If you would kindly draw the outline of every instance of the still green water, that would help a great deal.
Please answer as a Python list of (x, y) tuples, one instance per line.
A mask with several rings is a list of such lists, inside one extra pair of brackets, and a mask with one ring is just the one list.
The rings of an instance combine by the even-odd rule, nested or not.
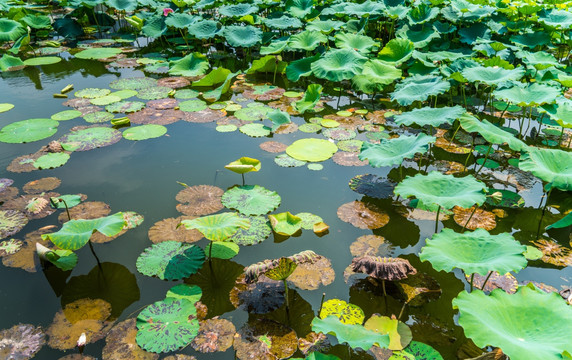
[[(209, 184), (226, 189), (241, 182), (241, 176), (224, 169), (224, 165), (242, 156), (254, 157), (262, 161), (261, 172), (246, 174), (246, 183), (260, 185), (281, 195), (282, 201), (276, 212), (310, 212), (321, 216), (330, 227), (329, 235), (319, 237), (310, 231), (283, 241), (271, 237), (259, 245), (241, 248), (239, 255), (231, 261), (239, 268), (258, 261), (286, 256), (308, 249), (329, 258), (336, 273), (336, 280), (329, 286), (313, 291), (297, 291), (301, 298), (297, 302), (308, 302), (316, 313), (324, 291), (326, 299), (339, 298), (360, 306), (366, 315), (399, 313), (402, 304), (389, 296), (387, 303), (388, 310), (381, 294), (364, 279), (350, 287), (344, 282), (343, 271), (353, 260), (348, 247), (359, 236), (370, 234), (381, 235), (396, 246), (396, 254), (408, 259), (418, 270), (435, 278), (443, 291), (439, 299), (419, 307), (407, 307), (404, 318), (412, 328), (415, 340), (425, 342), (434, 347), (447, 359), (455, 359), (457, 350), (465, 339), (462, 329), (455, 325), (455, 315), (450, 302), (466, 285), (461, 273), (450, 274), (434, 272), (429, 263), (420, 263), (417, 255), (425, 240), (434, 234), (434, 220), (409, 220), (395, 212), (397, 205), (390, 200), (373, 200), (391, 216), (386, 227), (373, 231), (359, 229), (338, 219), (336, 212), (339, 205), (363, 198), (348, 187), (348, 181), (356, 175), (370, 173), (386, 176), (390, 168), (344, 167), (327, 160), (322, 171), (312, 171), (307, 168), (281, 168), (274, 163), (275, 154), (264, 152), (258, 146), (269, 138), (251, 138), (239, 132), (219, 133), (215, 131), (216, 123), (199, 124), (180, 121), (167, 126), (169, 136), (138, 142), (123, 140), (114, 145), (90, 151), (73, 153), (67, 164), (60, 168), (20, 174), (5, 171), (6, 167), (15, 157), (34, 152), (42, 146), (66, 133), (71, 127), (85, 124), (82, 118), (61, 122), (57, 134), (51, 138), (28, 144), (0, 144), (0, 177), (11, 178), (20, 190), (26, 182), (48, 176), (58, 177), (63, 182), (56, 191), (61, 194), (85, 193), (90, 201), (103, 201), (111, 206), (112, 211), (134, 211), (146, 217), (143, 224), (109, 243), (94, 245), (101, 262), (119, 264), (136, 277), (140, 298), (122, 311), (119, 320), (136, 316), (143, 307), (164, 298), (166, 291), (176, 283), (143, 276), (136, 271), (135, 262), (141, 252), (152, 244), (147, 236), (148, 229), (156, 222), (166, 218), (180, 216), (175, 207), (175, 195), (182, 189), (177, 181), (192, 185)], [(120, 77), (144, 76), (143, 72), (128, 70), (109, 72), (101, 62), (72, 59), (52, 66), (33, 67), (14, 73), (3, 73), (0, 82), (1, 101), (15, 104), (14, 110), (0, 114), (0, 126), (30, 118), (44, 118), (68, 108), (62, 105), (63, 100), (51, 97), (68, 84), (73, 84), (77, 90), (89, 87), (107, 88), (110, 82)], [(62, 307), (61, 295), (72, 278), (97, 270), (97, 265), (87, 246), (78, 251), (79, 263), (67, 279), (57, 278), (38, 269), (36, 273), (0, 266), (0, 312), (0, 330), (20, 323), (28, 323), (48, 327), (57, 311)], [(537, 182), (533, 188), (519, 193), (525, 198), (527, 209), (509, 212), (508, 218), (497, 219), (498, 225), (491, 233), (512, 232), (523, 243), (533, 240), (540, 211), (541, 184)], [(568, 283), (572, 272), (536, 261), (516, 276), (519, 281), (530, 280), (546, 283), (559, 289)], [(57, 213), (43, 219), (32, 221), (13, 238), (22, 239), (25, 234), (45, 225), (57, 225)], [(221, 314), (222, 318), (230, 319), (238, 329), (248, 320), (249, 314), (239, 309)], [(200, 354), (188, 347), (179, 352), (196, 355), (200, 359), (233, 359), (232, 347), (226, 353)], [(59, 358), (66, 354), (45, 346), (34, 358), (44, 360)], [(297, 133), (273, 136), (273, 140), (288, 144), (309, 134)], [(87, 345), (86, 354), (99, 358), (105, 341)], [(570, 196), (555, 191), (550, 203), (570, 204)], [(567, 244), (569, 232), (558, 231), (550, 234), (562, 244)], [(457, 227), (452, 220), (447, 220), (448, 227)], [(204, 239), (197, 244), (203, 247), (209, 242)], [(293, 121), (302, 124), (302, 118), (292, 117)], [(137, 292), (125, 293), (124, 296), (137, 296)], [(350, 100), (343, 97), (340, 107)], [(335, 108), (337, 99), (328, 103)], [(345, 350), (337, 355), (347, 357)], [(407, 166), (416, 167), (411, 161)]]

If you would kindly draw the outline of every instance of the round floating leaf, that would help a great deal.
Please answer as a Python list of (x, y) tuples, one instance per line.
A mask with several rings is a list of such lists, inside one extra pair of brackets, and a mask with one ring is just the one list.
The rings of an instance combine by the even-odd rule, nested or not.
[(199, 96), (199, 92), (195, 90), (189, 89), (184, 89), (180, 90), (177, 90), (174, 96), (175, 99), (190, 99), (195, 98)]
[(157, 86), (157, 80), (153, 78), (147, 77), (136, 77), (134, 78), (121, 78), (110, 83), (109, 86), (111, 89), (120, 90), (138, 90), (144, 88), (153, 86)]
[(247, 217), (250, 222), (250, 227), (246, 229), (239, 228), (237, 232), (228, 239), (228, 241), (231, 241), (239, 245), (253, 245), (261, 242), (268, 238), (272, 232), (272, 229), (265, 216), (252, 216), (254, 217)]
[(395, 247), (382, 236), (374, 235), (366, 235), (358, 237), (350, 246), (350, 250), (351, 254), (355, 257), (372, 256), (387, 257), (391, 257), (395, 251)]
[(200, 287), (195, 285), (180, 284), (173, 287), (166, 293), (166, 297), (169, 297), (179, 299), (185, 299), (193, 303), (197, 302), (201, 299), (202, 295), (202, 291)]
[(26, 143), (41, 140), (49, 137), (56, 133), (59, 122), (51, 119), (30, 119), (26, 120), (15, 122), (5, 126), (0, 130), (0, 141), (7, 143)]
[(222, 189), (214, 186), (206, 185), (199, 185), (187, 187), (179, 192), (176, 196), (176, 200), (182, 203), (177, 205), (177, 210), (187, 215), (193, 216), (206, 215), (218, 212), (224, 207), (221, 202), (221, 198), (224, 192)]
[(274, 161), (278, 166), (285, 167), (300, 167), (305, 165), (307, 163), (304, 161), (298, 160), (293, 158), (286, 154), (282, 154), (275, 157)]
[(149, 100), (154, 100), (167, 98), (172, 90), (170, 87), (162, 86), (150, 86), (152, 87), (147, 87), (139, 90), (137, 95), (140, 99)]
[(75, 57), (81, 59), (93, 59), (98, 60), (112, 57), (122, 53), (122, 49), (118, 48), (109, 48), (101, 47), (99, 48), (91, 48), (87, 49), (75, 54)]
[(188, 229), (196, 229), (202, 233), (207, 239), (214, 241), (224, 241), (237, 232), (239, 228), (246, 229), (250, 228), (250, 223), (248, 219), (242, 218), (235, 213), (228, 212), (215, 215), (205, 216), (190, 220), (184, 220), (180, 223)]
[(196, 310), (194, 303), (184, 299), (167, 298), (146, 307), (137, 318), (137, 326), (138, 330), (136, 338), (137, 344), (144, 350), (157, 353), (174, 351), (187, 345), (197, 336), (199, 329)]
[(475, 204), (480, 205), (486, 200), (483, 190), (486, 190), (486, 186), (470, 175), (460, 178), (456, 178), (451, 175), (444, 175), (437, 171), (433, 171), (426, 175), (418, 174), (413, 177), (408, 177), (395, 187), (394, 193), (399, 196), (408, 197), (414, 196), (426, 206), (438, 205), (446, 209), (450, 209), (457, 205), (463, 208), (469, 208)]
[(234, 47), (243, 47), (248, 48), (261, 43), (262, 39), (262, 31), (254, 26), (246, 25), (247, 26), (229, 25), (223, 30), (223, 34), (228, 44)]
[(309, 138), (305, 139), (301, 139), (296, 141), (286, 149), (286, 153), (293, 158), (298, 160), (315, 162), (324, 161), (332, 157), (337, 151), (336, 145), (329, 141), (320, 139)]
[(79, 98), (93, 99), (106, 96), (110, 94), (112, 92), (108, 89), (91, 88), (88, 88), (77, 91), (76, 91), (74, 95)]
[(420, 126), (431, 125), (429, 126), (437, 127), (445, 123), (450, 124), (455, 120), (459, 119), (466, 111), (462, 106), (455, 106), (453, 107), (447, 107), (437, 108), (425, 107), (400, 114), (394, 116), (395, 122), (399, 125), (411, 126), (412, 124), (416, 124)]
[(300, 230), (302, 226), (302, 220), (298, 217), (293, 215), (289, 212), (282, 212), (284, 213), (274, 214), (268, 215), (272, 228), (277, 234), (285, 236), (290, 236)]
[(245, 215), (264, 215), (276, 209), (280, 205), (281, 199), (279, 195), (275, 191), (271, 191), (257, 185), (236, 186), (225, 192), (222, 197), (222, 202), (225, 207), (236, 210)]
[(336, 49), (327, 51), (321, 58), (316, 61), (311, 63), (311, 69), (315, 76), (319, 78), (337, 82), (340, 81), (350, 79), (361, 72), (364, 64), (368, 60), (353, 49)]
[(240, 132), (241, 132), (251, 137), (262, 137), (267, 136), (271, 134), (271, 128), (270, 128), (259, 123), (249, 123), (251, 124), (246, 124), (242, 126), (239, 128)]
[(435, 142), (437, 138), (421, 133), (416, 136), (411, 136), (401, 135), (400, 137), (383, 141), (379, 144), (373, 144), (366, 142), (363, 143), (359, 157), (360, 160), (369, 160), (369, 164), (375, 168), (396, 165), (400, 165), (406, 159), (413, 158), (417, 152), (423, 154), (429, 150), (429, 144)]
[(41, 156), (33, 162), (34, 167), (38, 169), (50, 169), (59, 167), (64, 165), (70, 159), (70, 155), (62, 152), (63, 153), (48, 153)]
[(114, 119), (114, 115), (108, 112), (104, 111), (99, 111), (88, 114), (87, 114), (83, 117), (85, 121), (89, 122), (90, 123), (101, 123), (110, 121)]
[(64, 149), (71, 151), (86, 151), (101, 147), (108, 146), (117, 143), (122, 137), (122, 133), (116, 129), (105, 127), (92, 127), (90, 128), (85, 128), (77, 130), (73, 130), (68, 134), (59, 139), (59, 141)]
[[(145, 360), (156, 360), (160, 356), (145, 351), (136, 344), (136, 337), (137, 333), (136, 320), (135, 318), (130, 318), (115, 325), (108, 334), (106, 338), (106, 344), (102, 351), (102, 360), (128, 360), (132, 359)], [(84, 358), (82, 355), (76, 354)], [(69, 360), (74, 360), (70, 358)]]
[(52, 120), (61, 121), (71, 120), (76, 118), (82, 116), (82, 112), (81, 112), (77, 110), (65, 110), (52, 115), (51, 118)]
[(365, 318), (364, 312), (359, 306), (345, 302), (345, 301), (337, 299), (330, 299), (323, 303), (321, 313), (320, 311), (319, 317), (323, 319), (329, 316), (336, 316), (342, 324), (354, 324), (361, 325)]
[(166, 241), (154, 245), (146, 249), (138, 258), (136, 263), (137, 269), (140, 273), (149, 276), (156, 276), (163, 280), (176, 280), (185, 278), (197, 272), (202, 265), (205, 259), (205, 253), (201, 248), (195, 245), (186, 244), (174, 241)]
[(426, 245), (422, 249), (420, 256), (421, 261), (429, 261), (436, 270), (451, 271), (455, 268), (459, 268), (468, 274), (476, 273), (482, 275), (487, 275), (489, 271), (496, 271), (503, 274), (512, 271), (517, 272), (528, 265), (524, 253), (527, 247), (517, 242), (509, 233), (503, 233), (496, 235), (492, 235), (484, 229), (478, 229), (472, 232), (457, 233), (450, 229), (444, 229), (426, 241)]
[(412, 341), (406, 348), (401, 351), (395, 351), (389, 359), (390, 360), (414, 359), (415, 360), (419, 359), (428, 360), (443, 360), (443, 358), (437, 350), (426, 344), (416, 341)]
[(203, 353), (209, 353), (218, 351), (223, 352), (232, 346), (234, 336), (236, 332), (235, 326), (229, 320), (223, 319), (209, 319), (200, 322), (200, 326), (198, 334), (190, 345), (197, 351)]
[(424, 76), (418, 75), (414, 75), (405, 79), (395, 86), (395, 91), (391, 93), (391, 99), (396, 101), (403, 106), (411, 105), (414, 101), (425, 101), (431, 96), (435, 96), (443, 93), (449, 90), (450, 86), (450, 83), (438, 76), (428, 75)]
[(9, 103), (0, 103), (0, 113), (6, 112), (14, 108), (14, 105)]
[(353, 348), (361, 348), (364, 350), (369, 350), (374, 344), (386, 349), (389, 345), (389, 335), (382, 335), (373, 331), (364, 328), (363, 326), (354, 324), (344, 324), (336, 316), (332, 315), (322, 319), (316, 317), (312, 322), (312, 331), (334, 335), (340, 343), (348, 343)]
[(43, 347), (46, 341), (45, 338), (46, 336), (40, 327), (28, 324), (19, 324), (7, 329), (1, 330), (0, 332), (1, 354), (7, 359), (32, 359), (38, 351)]
[(572, 162), (572, 153), (554, 149), (545, 149), (533, 147), (529, 147), (525, 152), (521, 154), (520, 160), (518, 165), (521, 170), (528, 171), (543, 180), (552, 184), (552, 186), (564, 191), (572, 190), (572, 167), (569, 166)]
[(149, 124), (145, 124), (147, 125), (142, 125), (126, 129), (123, 133), (123, 137), (128, 140), (144, 140), (163, 136), (167, 132), (167, 128), (161, 125)]
[(302, 219), (302, 228), (308, 230), (313, 230), (313, 225), (322, 222), (323, 220), (320, 216), (310, 213), (304, 212), (294, 215)]
[(237, 358), (241, 360), (254, 359), (285, 359), (290, 357), (295, 353), (298, 343), (295, 331), (288, 327), (276, 321), (265, 319), (259, 319), (249, 322), (235, 335), (234, 346)]
[(47, 65), (55, 64), (61, 62), (62, 59), (60, 57), (50, 56), (46, 56), (42, 57), (37, 57), (24, 60), (24, 64), (28, 66), (32, 66)]
[(242, 157), (226, 165), (225, 164), (225, 168), (232, 171), (236, 173), (242, 174), (254, 171), (259, 171), (261, 168), (261, 164), (259, 160), (252, 158), (246, 157)]
[(370, 174), (363, 175), (358, 175), (351, 179), (349, 183), (349, 187), (354, 191), (360, 194), (379, 199), (386, 198), (392, 195), (395, 186), (394, 182), (388, 179), (380, 177), (376, 175)]
[(347, 203), (340, 206), (337, 211), (337, 215), (342, 221), (347, 222), (358, 228), (365, 229), (377, 229), (386, 225), (389, 221), (389, 216), (375, 204), (361, 201), (353, 201), (348, 203)]
[(219, 241), (217, 242), (210, 242), (205, 249), (205, 252), (213, 258), (226, 259), (230, 259), (237, 255), (240, 249), (238, 245), (234, 243), (230, 242), (225, 242)]
[(5, 238), (18, 232), (28, 223), (28, 219), (25, 214), (19, 211), (15, 210), (0, 210), (0, 239)]
[(106, 96), (105, 96), (93, 99), (90, 100), (91, 104), (99, 106), (103, 106), (118, 102), (122, 100), (119, 96), (112, 95), (108, 95)]
[(316, 255), (310, 260), (297, 261), (298, 265), (293, 273), (288, 278), (288, 283), (292, 284), (302, 290), (317, 290), (321, 285), (326, 286), (332, 283), (335, 279), (335, 273), (332, 267), (330, 260), (320, 255)]
[(489, 296), (485, 295), (482, 291), (462, 292), (453, 300), (453, 308), (458, 309), (460, 313), (459, 322), (468, 337), (472, 339), (477, 346), (484, 347), (489, 345), (500, 347), (503, 353), (513, 359), (526, 358), (544, 359), (551, 360), (562, 359), (561, 354), (565, 351), (572, 352), (572, 311), (557, 293), (545, 293), (529, 285), (520, 287), (515, 294), (510, 295), (502, 290), (493, 290)]

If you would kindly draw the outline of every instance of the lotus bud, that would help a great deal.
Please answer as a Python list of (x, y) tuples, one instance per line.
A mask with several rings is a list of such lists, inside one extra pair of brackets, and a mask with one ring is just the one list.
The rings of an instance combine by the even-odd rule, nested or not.
[(83, 351), (85, 347), (87, 341), (85, 333), (82, 333), (79, 338), (77, 342), (77, 346), (80, 354), (83, 354)]
[(164, 8), (163, 11), (163, 16), (166, 16), (164, 17), (168, 16), (168, 14), (173, 13), (174, 13), (174, 10), (170, 8)]
[(499, 204), (502, 201), (503, 197), (502, 193), (497, 191), (490, 195), (489, 196), (493, 201), (495, 204)]

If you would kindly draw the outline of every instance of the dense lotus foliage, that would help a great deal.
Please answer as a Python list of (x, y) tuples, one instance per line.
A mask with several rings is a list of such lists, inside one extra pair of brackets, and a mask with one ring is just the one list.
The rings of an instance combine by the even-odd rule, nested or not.
[[(572, 72), (570, 66), (572, 15), (567, 1), (491, 0), (250, 0), (238, 3), (221, 0), (102, 0), (22, 1), (0, 0), (0, 85), (9, 90), (0, 106), (0, 203), (0, 250), (7, 314), (0, 326), (0, 358), (15, 359), (192, 359), (220, 351), (220, 358), (257, 359), (565, 359), (572, 353), (572, 291), (569, 284), (572, 261)], [(41, 314), (36, 321), (14, 290), (14, 283), (29, 292)], [(39, 101), (17, 91), (14, 79), (27, 79), (36, 87)], [(104, 182), (117, 176), (130, 177), (131, 182)], [(62, 109), (49, 113), (41, 106), (54, 103)]]

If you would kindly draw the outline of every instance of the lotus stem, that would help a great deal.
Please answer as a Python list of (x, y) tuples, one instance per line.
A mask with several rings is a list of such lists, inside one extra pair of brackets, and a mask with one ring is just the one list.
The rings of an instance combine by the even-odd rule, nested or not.
[(339, 91), (338, 99), (336, 108), (339, 109), (339, 106), (342, 93), (342, 84), (340, 84)]
[(403, 169), (402, 162), (399, 167), (400, 177), (401, 180), (403, 180)]
[(240, 175), (242, 175), (242, 184), (244, 187), (245, 183), (245, 180), (244, 173)]
[(99, 269), (103, 272), (102, 266), (100, 261), (97, 255), (96, 254), (92, 244), (91, 240), (88, 241), (90, 248), (90, 249), (97, 262)]
[(283, 280), (285, 291), (285, 300), (287, 314), (289, 311), (289, 303), (288, 286), (287, 281), (288, 280), (284, 279)]
[(473, 290), (473, 286), (474, 274), (475, 273), (471, 274), (470, 283), (470, 292), (474, 291)]
[(322, 295), (321, 301), (318, 313), (318, 317), (319, 317), (322, 309), (325, 298), (326, 293), (324, 292)]
[(490, 144), (485, 155), (484, 161), (483, 162), (480, 167), (476, 172), (476, 175), (478, 175), (484, 166), (488, 158), (488, 156), (492, 148), (492, 144)]
[(188, 49), (189, 52), (190, 50), (190, 46), (182, 30), (183, 29), (179, 29), (179, 33), (180, 31), (181, 36), (185, 42), (186, 45)]
[(382, 279), (382, 287), (384, 295), (384, 297), (387, 297), (386, 289), (385, 284), (385, 280)]
[(539, 222), (537, 231), (537, 235), (536, 237), (538, 238), (540, 234), (541, 225), (544, 217), (547, 206), (548, 201), (552, 191), (554, 187), (553, 188), (552, 183), (550, 189), (547, 194), (546, 192), (543, 196), (544, 197), (545, 196), (546, 197)]
[(464, 170), (463, 170), (464, 172), (467, 171), (467, 165), (468, 161), (474, 150), (475, 145), (474, 144), (474, 139), (472, 145), (471, 150), (467, 155), (467, 157), (464, 164)]
[(425, 173), (428, 169), (428, 167), (430, 163), (430, 159), (432, 154), (432, 145), (431, 142), (429, 145), (429, 149), (427, 157), (427, 162), (425, 168)]
[(464, 232), (473, 216), (475, 213), (478, 207), (478, 206), (475, 205), (474, 209), (471, 214), (469, 218), (466, 222), (464, 226), (463, 227), (461, 232)]
[(490, 271), (487, 276), (482, 286), (481, 290), (483, 290), (484, 292), (485, 286), (487, 282), (491, 276), (493, 272), (494, 271)]
[(455, 137), (461, 126), (460, 121), (459, 124), (453, 134), (450, 140), (449, 145), (451, 145)]
[(409, 302), (404, 302), (404, 303), (397, 318), (397, 320), (400, 320), (403, 314), (403, 312), (405, 308), (405, 307), (408, 303)]
[(439, 216), (441, 208), (441, 207), (439, 204), (436, 216), (435, 227), (435, 233), (439, 232), (438, 231), (439, 217)]
[(212, 258), (212, 247), (213, 243), (211, 241), (209, 249), (209, 262)]
[(561, 133), (559, 138), (558, 147), (561, 147), (561, 145), (564, 133), (564, 128), (562, 125)]

